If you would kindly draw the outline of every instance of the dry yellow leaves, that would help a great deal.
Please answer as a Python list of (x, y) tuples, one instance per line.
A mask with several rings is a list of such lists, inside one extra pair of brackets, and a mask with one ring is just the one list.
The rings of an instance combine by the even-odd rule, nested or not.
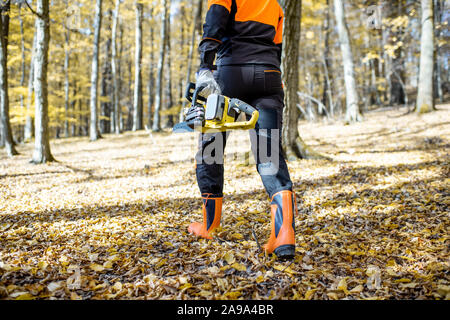
[(195, 150), (184, 146), (197, 144), (196, 136), (152, 133), (152, 138), (144, 132), (107, 135), (100, 141), (91, 144), (84, 138), (52, 140), (52, 146), (58, 163), (34, 167), (28, 163), (32, 145), (18, 145), (22, 154), (13, 160), (5, 159), (0, 150), (0, 299), (344, 299), (450, 299), (448, 251), (450, 221), (448, 214), (450, 179), (449, 125), (443, 120), (450, 117), (449, 107), (442, 107), (438, 112), (417, 118), (413, 115), (401, 116), (402, 110), (368, 113), (364, 123), (347, 126), (337, 123), (302, 123), (302, 137), (313, 149), (330, 156), (334, 161), (312, 160), (292, 161), (288, 163), (298, 202), (299, 214), (296, 218), (296, 256), (293, 261), (283, 262), (267, 255), (260, 249), (267, 241), (271, 232), (270, 202), (254, 166), (241, 165), (236, 156), (249, 151), (248, 132), (234, 132), (227, 143), (222, 223), (213, 240), (198, 239), (187, 232), (189, 224), (202, 219), (201, 202), (196, 185), (193, 155)]
[(233, 268), (239, 271), (246, 271), (247, 269), (248, 268), (244, 265), (239, 263), (234, 263), (230, 266)]
[(94, 271), (99, 272), (103, 271), (105, 269), (103, 265), (100, 265), (96, 263), (94, 263), (89, 266), (91, 270), (92, 269)]
[(227, 263), (231, 265), (232, 264), (235, 262), (235, 258), (232, 252), (231, 253), (230, 251), (226, 253), (223, 258), (224, 258), (224, 259)]

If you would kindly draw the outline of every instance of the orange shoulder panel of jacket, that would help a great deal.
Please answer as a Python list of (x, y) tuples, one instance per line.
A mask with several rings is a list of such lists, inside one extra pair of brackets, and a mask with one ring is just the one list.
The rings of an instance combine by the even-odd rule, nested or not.
[(236, 0), (237, 11), (236, 15), (235, 20), (240, 22), (253, 21), (262, 23), (273, 26), (276, 30), (278, 28), (280, 13), (280, 6), (277, 0)]
[(282, 9), (280, 5), (279, 12), (279, 20), (278, 25), (276, 29), (276, 34), (274, 39), (274, 43), (277, 44), (282, 44), (283, 32), (284, 14)]
[(208, 0), (208, 11), (212, 5), (217, 4), (215, 5), (220, 5), (224, 7), (230, 12), (231, 12), (232, 0)]

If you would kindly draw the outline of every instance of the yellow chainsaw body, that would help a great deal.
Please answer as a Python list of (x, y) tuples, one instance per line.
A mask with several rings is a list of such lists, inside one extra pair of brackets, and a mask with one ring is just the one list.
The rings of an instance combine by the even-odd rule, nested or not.
[(218, 119), (206, 120), (205, 125), (201, 127), (201, 132), (216, 131), (222, 132), (230, 130), (247, 130), (254, 129), (259, 117), (259, 113), (256, 109), (252, 112), (251, 117), (248, 121), (243, 121), (237, 122), (234, 113), (230, 112), (230, 104), (232, 100), (234, 104), (233, 107), (235, 108), (239, 108), (241, 101), (223, 96), (224, 100), (224, 104), (223, 111), (220, 112), (223, 113), (216, 118)]

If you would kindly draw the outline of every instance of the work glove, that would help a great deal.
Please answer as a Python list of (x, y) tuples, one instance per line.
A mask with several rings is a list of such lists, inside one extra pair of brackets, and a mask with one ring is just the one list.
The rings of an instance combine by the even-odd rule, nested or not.
[(196, 104), (196, 105), (189, 108), (185, 114), (185, 116), (186, 122), (189, 127), (193, 128), (197, 126), (203, 126), (205, 122), (205, 110), (204, 106), (200, 104)]
[(221, 90), (220, 87), (214, 78), (213, 73), (208, 69), (200, 69), (196, 74), (196, 89), (200, 87), (204, 87), (204, 89), (199, 92), (199, 95), (205, 98), (212, 94), (221, 94)]

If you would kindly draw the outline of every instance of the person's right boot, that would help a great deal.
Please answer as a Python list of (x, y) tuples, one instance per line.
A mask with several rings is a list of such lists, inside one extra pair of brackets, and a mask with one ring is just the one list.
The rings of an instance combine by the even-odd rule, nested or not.
[(271, 207), (271, 214), (272, 228), (270, 237), (268, 243), (263, 247), (268, 254), (276, 253), (274, 254), (280, 259), (292, 259), (295, 255), (295, 224), (294, 215), (297, 211), (296, 199), (294, 193), (288, 190), (287, 190), (276, 193), (272, 198)]

